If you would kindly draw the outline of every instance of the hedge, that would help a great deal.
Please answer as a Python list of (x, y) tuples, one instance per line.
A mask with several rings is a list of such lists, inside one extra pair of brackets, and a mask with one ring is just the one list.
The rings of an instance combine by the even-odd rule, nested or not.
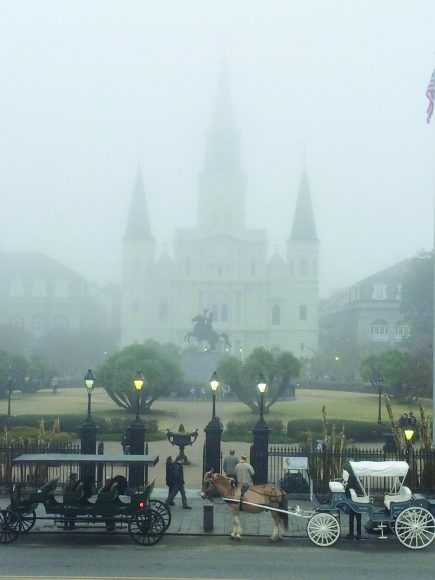
[[(9, 416), (4, 415), (0, 417), (0, 429), (5, 425), (9, 427), (34, 427), (38, 428), (41, 420), (44, 419), (44, 426), (46, 431), (50, 431), (55, 420), (59, 418), (60, 422), (60, 428), (62, 432), (72, 432), (79, 433), (80, 427), (85, 418), (83, 415), (55, 415), (27, 414), (29, 415)], [(112, 418), (107, 420), (103, 417), (92, 415), (94, 421), (98, 428), (98, 433), (119, 433), (126, 429), (131, 423), (131, 417), (121, 418)], [(158, 423), (157, 419), (145, 419), (144, 423), (149, 432), (154, 432), (158, 431)]]
[[(341, 432), (343, 425), (346, 438), (354, 441), (367, 442), (376, 442), (383, 441), (385, 433), (392, 433), (389, 424), (380, 424), (373, 422), (354, 421), (342, 419), (328, 420), (329, 434), (334, 424), (336, 432)], [(323, 438), (323, 419), (296, 419), (288, 422), (287, 427), (287, 435), (290, 439), (300, 441), (306, 438), (306, 433), (310, 431), (314, 437)]]

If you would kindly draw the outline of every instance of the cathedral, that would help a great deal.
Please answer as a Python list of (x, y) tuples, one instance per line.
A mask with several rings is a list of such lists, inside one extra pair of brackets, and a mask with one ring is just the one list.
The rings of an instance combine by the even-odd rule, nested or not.
[[(289, 220), (289, 237), (286, 243), (285, 260), (276, 252), (270, 256), (266, 230), (248, 228), (245, 220), (246, 182), (239, 160), (239, 136), (233, 117), (227, 75), (223, 71), (219, 82), (211, 125), (206, 134), (204, 165), (199, 175), (197, 227), (178, 229), (175, 233), (172, 252), (156, 256), (156, 244), (148, 214), (144, 185), (140, 169), (137, 173), (123, 241), (122, 266), (122, 347), (152, 339), (164, 343), (171, 342), (181, 347), (188, 345), (185, 338), (194, 326), (194, 318), (212, 323), (213, 330), (221, 337), (214, 347), (217, 352), (227, 352), (243, 360), (254, 348), (261, 346), (275, 353), (288, 349), (297, 357), (311, 357), (318, 347), (319, 248), (306, 169), (302, 173), (293, 221)], [(192, 339), (201, 349), (210, 346)]]

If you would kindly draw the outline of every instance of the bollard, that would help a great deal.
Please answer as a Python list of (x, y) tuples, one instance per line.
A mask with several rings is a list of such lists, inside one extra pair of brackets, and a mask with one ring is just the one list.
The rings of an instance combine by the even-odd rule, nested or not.
[(213, 505), (207, 505), (203, 506), (203, 526), (204, 532), (205, 532), (209, 533), (213, 531)]

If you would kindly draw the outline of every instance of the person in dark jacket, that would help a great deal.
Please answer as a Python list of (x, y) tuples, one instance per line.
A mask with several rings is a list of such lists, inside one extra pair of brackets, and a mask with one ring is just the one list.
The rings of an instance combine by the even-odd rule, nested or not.
[[(349, 532), (346, 538), (351, 540), (355, 539), (359, 540), (361, 537), (361, 513), (356, 512), (351, 509), (349, 516)], [(351, 498), (350, 489), (354, 489), (357, 495), (358, 496), (362, 496), (363, 492), (356, 476), (351, 472), (349, 476), (345, 492), (347, 497)], [(357, 532), (355, 536), (354, 533), (355, 518), (356, 518)]]
[[(173, 460), (172, 456), (168, 456), (166, 460), (166, 484), (168, 488), (168, 498), (171, 493), (174, 484), (173, 481)], [(175, 506), (175, 503), (176, 502), (172, 501), (168, 504), (171, 506)]]
[(191, 509), (191, 506), (188, 505), (184, 487), (184, 474), (183, 465), (180, 458), (178, 456), (170, 468), (170, 477), (169, 481), (172, 482), (172, 488), (169, 492), (168, 497), (165, 503), (168, 506), (170, 506), (179, 491), (182, 499), (183, 509)]

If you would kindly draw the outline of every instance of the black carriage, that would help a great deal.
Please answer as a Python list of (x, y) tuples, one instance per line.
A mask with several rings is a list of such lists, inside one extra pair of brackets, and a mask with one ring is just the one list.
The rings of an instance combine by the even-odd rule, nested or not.
[[(29, 533), (37, 520), (51, 520), (54, 526), (67, 530), (101, 527), (108, 531), (116, 529), (126, 529), (133, 540), (140, 545), (149, 546), (159, 542), (170, 524), (171, 513), (164, 503), (151, 498), (154, 482), (138, 488), (130, 486), (128, 482), (128, 474), (143, 472), (144, 468), (156, 465), (158, 461), (158, 456), (142, 455), (89, 455), (67, 454), (31, 454), (19, 456), (13, 460), (13, 483), (10, 494), (10, 505), (5, 509), (0, 511), (0, 543), (11, 543), (22, 533)], [(65, 491), (65, 483), (68, 475), (76, 469), (80, 478), (72, 490)], [(101, 491), (95, 491), (102, 485)], [(107, 484), (102, 486), (104, 480)]]

